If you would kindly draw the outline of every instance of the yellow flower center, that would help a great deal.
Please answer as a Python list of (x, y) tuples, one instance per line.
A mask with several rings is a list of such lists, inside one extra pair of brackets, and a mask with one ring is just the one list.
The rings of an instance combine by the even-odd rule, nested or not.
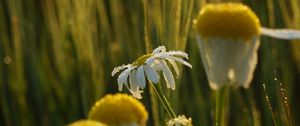
[(218, 4), (208, 4), (204, 6), (201, 10), (199, 15), (198, 16), (193, 22), (197, 30), (202, 37), (220, 37), (234, 39), (239, 39), (241, 38), (245, 40), (248, 40), (255, 36), (258, 36), (260, 33), (260, 25), (258, 17), (255, 14), (249, 7), (240, 3), (220, 3)]
[(88, 119), (96, 120), (107, 124), (111, 126), (117, 126), (127, 124), (135, 123), (141, 125), (145, 125), (147, 121), (148, 117), (148, 114), (145, 108), (142, 103), (141, 103), (136, 99), (128, 95), (124, 94), (118, 94), (112, 95), (111, 94), (107, 95), (98, 101), (96, 103), (92, 108), (89, 113), (88, 115)]
[(152, 56), (154, 55), (152, 54), (146, 54), (140, 57), (135, 61), (131, 64), (134, 66), (138, 66), (144, 64), (147, 59)]
[(92, 120), (80, 120), (75, 122), (74, 122), (68, 125), (69, 126), (107, 126), (107, 125), (100, 122), (99, 122)]

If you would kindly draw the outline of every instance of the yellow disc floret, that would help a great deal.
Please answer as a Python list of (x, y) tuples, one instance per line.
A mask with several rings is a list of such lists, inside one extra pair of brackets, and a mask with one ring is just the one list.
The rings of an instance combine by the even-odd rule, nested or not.
[(118, 126), (128, 124), (132, 124), (134, 123), (139, 125), (142, 126), (146, 124), (148, 118), (148, 114), (143, 104), (136, 99), (128, 95), (124, 94), (118, 94), (120, 93), (114, 95), (110, 95), (112, 94), (107, 95), (98, 101), (96, 103), (92, 108), (89, 113), (88, 116), (89, 119), (96, 120), (107, 124), (111, 126)]
[(258, 36), (260, 33), (260, 25), (258, 17), (255, 14), (249, 7), (240, 3), (220, 3), (216, 4), (208, 4), (204, 6), (203, 7), (200, 12), (197, 18), (193, 22), (195, 26), (195, 27), (201, 36), (206, 38), (209, 37), (220, 37), (234, 39), (243, 39), (248, 40), (255, 36)]
[(103, 123), (92, 120), (81, 120), (74, 122), (66, 126), (109, 126)]
[(140, 57), (135, 61), (134, 61), (132, 65), (137, 66), (144, 64), (147, 59), (152, 56), (154, 55), (152, 54), (146, 54)]

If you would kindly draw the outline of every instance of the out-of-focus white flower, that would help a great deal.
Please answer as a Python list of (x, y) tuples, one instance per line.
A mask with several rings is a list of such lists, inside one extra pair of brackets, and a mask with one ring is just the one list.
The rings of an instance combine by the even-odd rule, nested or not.
[[(175, 90), (175, 82), (174, 77), (170, 69), (167, 64), (167, 61), (171, 65), (172, 65), (177, 76), (179, 75), (179, 71), (178, 67), (176, 63), (177, 62), (181, 63), (191, 68), (193, 66), (186, 61), (182, 58), (188, 59), (188, 54), (184, 52), (180, 51), (170, 51), (166, 52), (166, 50), (165, 46), (161, 46), (157, 48), (150, 54), (147, 54), (140, 57), (135, 61), (131, 64), (124, 65), (114, 68), (114, 69), (111, 74), (113, 76), (117, 73), (121, 71), (122, 71), (118, 78), (118, 83), (119, 91), (121, 91), (124, 84), (127, 87), (134, 97), (138, 98), (142, 98), (141, 93), (142, 92), (139, 88), (144, 89), (146, 85), (146, 78), (155, 84), (159, 82), (159, 72), (162, 71), (162, 73), (166, 82), (168, 88)], [(130, 87), (128, 84), (129, 81)]]
[(173, 118), (167, 122), (167, 126), (193, 126), (192, 123), (192, 119), (190, 118), (187, 119), (184, 115), (179, 115), (178, 117), (174, 118)]
[(295, 30), (289, 30), (285, 29), (281, 30), (270, 29), (261, 27), (258, 17), (255, 14), (249, 7), (240, 3), (220, 3), (216, 4), (207, 4), (201, 9), (197, 18), (192, 21), (198, 34), (196, 35), (202, 60), (209, 82), (211, 89), (218, 89), (226, 84), (230, 83), (247, 88), (252, 80), (254, 71), (257, 63), (257, 52), (260, 43), (259, 40), (260, 35), (265, 35), (281, 39), (300, 39), (300, 32)]

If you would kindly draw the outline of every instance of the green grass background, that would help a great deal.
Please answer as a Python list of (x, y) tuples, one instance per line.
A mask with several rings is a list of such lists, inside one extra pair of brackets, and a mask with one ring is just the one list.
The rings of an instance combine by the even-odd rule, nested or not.
[[(86, 118), (89, 110), (96, 100), (108, 93), (117, 93), (117, 78), (110, 75), (114, 67), (129, 63), (144, 54), (161, 45), (165, 45), (168, 50), (182, 50), (189, 53), (189, 62), (193, 65), (193, 69), (182, 67), (181, 77), (176, 79), (177, 84), (176, 91), (164, 90), (170, 101), (176, 113), (192, 117), (194, 126), (209, 126), (214, 124), (215, 98), (215, 92), (209, 88), (195, 39), (195, 32), (191, 25), (193, 19), (205, 3), (218, 2), (223, 0), (0, 0), (0, 126), (56, 126), (68, 124), (76, 120)], [(266, 37), (261, 37), (261, 45), (259, 49), (259, 60), (252, 83), (249, 89), (235, 88), (230, 89), (227, 106), (227, 125), (245, 126), (300, 125), (300, 41), (285, 41), (273, 39)], [(258, 16), (263, 26), (274, 28), (287, 28), (300, 29), (300, 0), (240, 0), (252, 8)], [(169, 118), (164, 112), (162, 107), (149, 85), (144, 91), (142, 100), (150, 114), (148, 125), (164, 125)], [(266, 102), (265, 96), (269, 97), (269, 102)], [(286, 92), (279, 91), (282, 87)], [(267, 86), (263, 91), (263, 84)], [(163, 82), (161, 86), (165, 89)], [(127, 89), (122, 91), (128, 93)]]

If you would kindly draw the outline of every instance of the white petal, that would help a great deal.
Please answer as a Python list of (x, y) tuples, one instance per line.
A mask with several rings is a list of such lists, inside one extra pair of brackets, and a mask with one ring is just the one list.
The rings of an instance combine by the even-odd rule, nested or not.
[(265, 35), (276, 38), (281, 39), (291, 40), (294, 39), (300, 39), (300, 32), (299, 30), (283, 29), (275, 29), (263, 28), (262, 26), (261, 31), (263, 35)]
[(259, 46), (258, 36), (254, 36), (251, 40), (247, 41), (240, 39), (241, 40), (234, 39), (216, 38), (218, 37), (211, 38), (207, 38), (203, 39), (200, 35), (197, 35), (197, 40), (199, 45), (199, 49), (201, 56), (202, 61), (209, 81), (210, 87), (215, 90), (220, 88), (229, 83), (229, 81), (234, 82), (239, 86), (247, 87), (252, 79), (253, 73), (255, 69), (257, 61), (257, 50)]
[(118, 82), (118, 87), (119, 91), (121, 91), (123, 86), (123, 82), (124, 84), (127, 80), (129, 74), (132, 69), (130, 68), (127, 69), (120, 74), (117, 80)]
[(131, 64), (126, 64), (128, 65), (124, 65), (117, 67), (115, 67), (111, 74), (111, 76), (113, 76), (120, 71), (131, 66)]
[(153, 56), (149, 58), (144, 62), (149, 65), (150, 65), (156, 60), (156, 56)]
[[(258, 61), (256, 60), (258, 60), (257, 55), (257, 51), (259, 47), (260, 41), (259, 43), (259, 39), (255, 39), (251, 41), (252, 45), (251, 43), (251, 48), (253, 49), (249, 50), (248, 55), (249, 59), (248, 61), (244, 61), (246, 66), (246, 68), (242, 66), (239, 66), (244, 68), (240, 68), (241, 72), (240, 73), (242, 74), (236, 75), (238, 76), (236, 77), (241, 79), (238, 81), (242, 82), (241, 85), (242, 86), (245, 88), (248, 88), (250, 86), (251, 80), (252, 82), (254, 72)], [(239, 72), (238, 70), (237, 72)]]
[(151, 67), (157, 71), (161, 71), (162, 70), (162, 66), (159, 60), (155, 60), (150, 66)]
[(136, 75), (137, 81), (138, 86), (142, 89), (144, 89), (146, 84), (145, 78), (143, 65), (142, 65), (138, 67)]
[(175, 61), (171, 59), (167, 59), (173, 67), (175, 71), (177, 78), (179, 75), (179, 69)]
[(184, 52), (180, 51), (171, 51), (163, 53), (171, 56), (180, 56), (185, 58), (188, 59), (188, 54)]
[(146, 73), (148, 79), (154, 83), (158, 83), (159, 79), (158, 73), (152, 68), (148, 65), (146, 64), (144, 67), (144, 69)]
[[(121, 91), (122, 91), (123, 87), (123, 84), (120, 84), (118, 86), (118, 90)], [(128, 80), (124, 81), (124, 85), (128, 88), (127, 89), (129, 89), (128, 86), (128, 82), (126, 81)]]
[(192, 68), (192, 65), (191, 64), (187, 62), (182, 59), (175, 57), (171, 56), (167, 58), (174, 60), (183, 64), (191, 68)]
[(156, 54), (155, 56), (156, 60), (158, 58), (167, 58), (171, 56), (166, 53), (158, 53), (160, 54)]
[(159, 60), (162, 66), (162, 68), (163, 74), (167, 84), (167, 87), (173, 89), (171, 90), (175, 90), (175, 81), (173, 75), (171, 71), (164, 60)]
[(139, 99), (142, 98), (140, 94), (139, 88), (136, 76), (136, 72), (137, 74), (136, 70), (132, 70), (134, 71), (130, 72), (129, 77), (130, 87), (129, 91), (131, 92), (133, 96)]
[(165, 46), (160, 46), (154, 50), (153, 51), (152, 53), (155, 54), (157, 54), (161, 52), (165, 52), (166, 50)]
[(136, 70), (132, 70), (132, 72), (130, 72), (129, 77), (130, 90), (131, 89), (136, 88), (138, 86), (136, 76)]
[[(128, 85), (128, 81), (125, 81), (124, 84), (125, 86), (129, 91), (130, 87)], [(119, 91), (122, 91), (122, 86), (120, 87), (119, 85)]]
[(142, 98), (141, 93), (142, 92), (138, 90), (136, 91), (130, 91), (135, 98), (140, 99)]

